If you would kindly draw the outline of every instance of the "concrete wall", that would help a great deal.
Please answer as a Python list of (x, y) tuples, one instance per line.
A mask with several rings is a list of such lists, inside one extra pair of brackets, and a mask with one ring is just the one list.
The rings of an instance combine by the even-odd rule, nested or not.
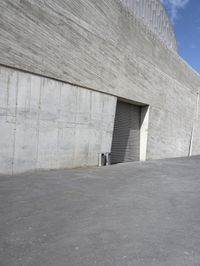
[[(28, 0), (0, 0), (0, 64), (56, 79), (76, 85), (75, 87), (65, 85), (70, 96), (66, 96), (66, 100), (72, 104), (77, 99), (73, 95), (76, 86), (83, 87), (112, 95), (112, 96), (98, 94), (110, 104), (109, 116), (104, 114), (101, 120), (97, 120), (98, 127), (111, 126), (104, 132), (111, 132), (115, 101), (117, 97), (130, 101), (143, 103), (150, 106), (149, 113), (149, 123), (146, 159), (150, 159), (181, 156), (188, 156), (197, 98), (197, 92), (200, 87), (200, 76), (191, 68), (175, 53), (170, 50), (154, 36), (150, 35), (148, 30), (125, 10), (118, 0), (103, 0), (99, 1), (89, 0), (40, 0), (36, 1)], [(27, 140), (26, 134), (34, 135), (32, 128), (32, 120), (36, 123), (38, 115), (36, 111), (30, 114), (23, 108), (21, 113), (16, 106), (16, 87), (19, 94), (19, 103), (22, 97), (23, 106), (27, 104), (24, 97), (28, 74), (6, 74), (13, 76), (10, 81), (3, 73), (1, 77), (4, 91), (10, 85), (9, 96), (2, 96), (3, 107), (9, 97), (13, 103), (11, 108), (2, 107), (4, 111), (11, 114), (8, 119), (12, 122), (5, 122), (5, 116), (1, 116), (1, 134), (5, 139), (0, 140), (1, 161), (5, 162), (5, 155), (10, 162), (10, 167), (6, 164), (2, 164), (1, 168), (4, 172), (8, 169), (28, 169), (32, 163), (29, 164), (28, 153), (38, 146), (37, 142), (33, 136), (31, 141)], [(41, 129), (39, 136), (41, 148), (35, 164), (36, 168), (41, 168), (40, 162), (52, 168), (76, 165), (75, 159), (71, 165), (71, 158), (60, 164), (54, 158), (55, 145), (50, 140), (55, 137), (59, 122), (56, 115), (60, 90), (57, 82), (34, 76), (39, 84), (43, 81), (44, 92), (48, 95), (42, 98), (43, 112), (39, 117)], [(89, 127), (87, 124), (84, 141), (77, 128), (75, 141), (72, 145), (76, 146), (74, 156), (78, 156), (77, 148), (84, 149)], [(195, 121), (194, 147), (193, 154), (200, 154), (199, 122)], [(36, 81), (32, 83), (33, 106), (39, 93)], [(26, 147), (27, 157), (20, 147), (13, 150), (13, 146), (24, 145), (18, 143), (24, 138), (28, 142)], [(88, 108), (88, 96), (80, 96), (81, 108)], [(69, 129), (63, 131), (67, 142), (71, 137), (73, 130)], [(86, 164), (81, 154), (76, 160), (77, 164)], [(74, 116), (70, 116), (70, 121), (65, 124), (67, 128), (71, 128), (71, 120)], [(90, 95), (85, 89), (80, 88), (81, 93)], [(20, 120), (19, 129), (14, 125)], [(45, 82), (51, 83), (49, 90)], [(17, 82), (15, 75), (21, 75)], [(34, 120), (27, 117), (36, 115)], [(61, 110), (59, 116), (66, 112)], [(25, 155), (27, 163), (22, 160)], [(50, 130), (44, 129), (47, 124)], [(80, 115), (80, 121), (85, 118)], [(15, 73), (8, 69), (8, 73)], [(68, 89), (72, 87), (72, 93)], [(48, 131), (48, 138), (45, 136)], [(2, 95), (7, 95), (5, 91)]]
[(98, 152), (106, 152), (111, 150), (112, 133), (116, 103), (116, 98), (111, 96), (55, 81), (51, 79), (41, 77), (2, 67), (0, 67), (0, 169), (0, 173), (9, 174), (21, 172), (33, 169), (51, 169), (72, 167), (88, 165), (96, 165), (98, 161)]
[(191, 119), (193, 124), (193, 131), (191, 145), (191, 154), (194, 155), (198, 155), (200, 154), (199, 150), (200, 152), (200, 87), (196, 98), (196, 103), (193, 108), (194, 108), (193, 118)]
[(22, 0), (0, 0), (0, 34), (1, 38), (0, 47), (0, 63), (39, 74), (69, 82), (122, 97), (163, 107), (163, 91), (169, 90), (173, 92), (176, 82), (179, 87), (188, 88), (194, 92), (200, 84), (200, 77), (181, 60), (177, 54), (168, 49), (158, 40), (149, 36), (142, 25), (137, 23), (117, 0), (103, 0), (99, 1), (89, 0), (48, 0), (44, 1)]
[(120, 1), (124, 7), (147, 27), (151, 33), (157, 35), (155, 36), (164, 43), (165, 43), (168, 48), (174, 50), (172, 51), (177, 51), (176, 40), (176, 39), (169, 16), (167, 14), (165, 9), (160, 0), (140, 0), (142, 1), (134, 0), (120, 0)]

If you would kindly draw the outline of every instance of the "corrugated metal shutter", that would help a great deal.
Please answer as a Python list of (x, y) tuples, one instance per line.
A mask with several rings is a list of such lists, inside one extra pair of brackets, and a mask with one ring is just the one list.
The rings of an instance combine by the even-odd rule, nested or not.
[(140, 107), (130, 104), (123, 102), (118, 102), (116, 112), (114, 129), (111, 154), (111, 158), (112, 164), (125, 162), (138, 161), (140, 156)]

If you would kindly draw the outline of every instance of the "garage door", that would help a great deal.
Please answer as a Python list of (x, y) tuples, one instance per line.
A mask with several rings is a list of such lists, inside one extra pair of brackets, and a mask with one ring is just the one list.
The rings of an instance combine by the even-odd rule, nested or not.
[(112, 145), (111, 154), (111, 158), (112, 164), (120, 163), (125, 162), (138, 161), (140, 157), (140, 117), (141, 107), (137, 106), (127, 103), (118, 101), (116, 110), (115, 123), (114, 128)]

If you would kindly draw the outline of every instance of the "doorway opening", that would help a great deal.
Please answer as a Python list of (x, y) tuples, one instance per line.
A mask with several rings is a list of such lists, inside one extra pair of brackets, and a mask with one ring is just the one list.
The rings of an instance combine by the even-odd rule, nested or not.
[(111, 163), (114, 164), (120, 163), (137, 161), (146, 159), (147, 134), (148, 130), (148, 106), (141, 106), (132, 104), (118, 100), (116, 110), (115, 120), (114, 127), (112, 144), (111, 153)]

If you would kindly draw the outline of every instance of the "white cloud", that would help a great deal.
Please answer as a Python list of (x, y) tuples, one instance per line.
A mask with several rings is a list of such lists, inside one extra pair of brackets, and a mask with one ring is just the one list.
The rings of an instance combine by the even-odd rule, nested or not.
[(184, 9), (189, 2), (191, 0), (160, 0), (169, 11), (171, 16), (172, 22), (173, 22), (177, 19), (178, 13), (180, 9)]

